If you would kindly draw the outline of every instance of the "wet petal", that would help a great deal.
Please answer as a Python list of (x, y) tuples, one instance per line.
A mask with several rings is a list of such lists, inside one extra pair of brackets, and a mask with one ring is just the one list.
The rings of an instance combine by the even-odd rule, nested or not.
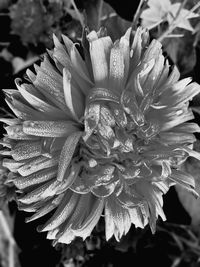
[(23, 189), (30, 186), (38, 184), (51, 180), (51, 179), (56, 177), (57, 172), (57, 168), (55, 167), (51, 168), (49, 168), (42, 170), (41, 170), (32, 174), (28, 176), (14, 178), (13, 182), (17, 188), (22, 189)]
[(11, 151), (13, 159), (16, 159), (14, 160), (18, 161), (31, 158), (36, 157), (40, 155), (41, 155), (41, 142), (39, 141), (20, 141), (22, 142), (18, 142), (16, 146)]
[(98, 104), (90, 104), (90, 105), (86, 107), (85, 114), (85, 118), (84, 122), (85, 126), (85, 133), (83, 137), (84, 141), (86, 142), (87, 140), (91, 135), (96, 128), (98, 124), (100, 117), (100, 105)]
[(130, 229), (131, 223), (129, 214), (127, 209), (120, 207), (111, 197), (107, 199), (105, 206), (105, 213), (106, 233), (106, 238), (107, 240), (114, 234), (117, 241), (119, 241), (122, 236), (122, 235), (126, 234), (129, 229)]
[(38, 209), (36, 213), (30, 217), (25, 220), (26, 222), (30, 222), (37, 219), (42, 217), (49, 213), (53, 210), (59, 205), (60, 205), (62, 198), (63, 200), (63, 196), (62, 194), (58, 196), (52, 200), (52, 199), (46, 202), (42, 207)]
[(74, 193), (69, 190), (68, 190), (62, 200), (59, 206), (51, 218), (41, 227), (39, 227), (38, 231), (48, 231), (52, 230), (56, 228), (64, 222), (73, 212), (79, 200), (79, 195)]
[(68, 136), (72, 133), (75, 132), (73, 133), (77, 132), (78, 128), (72, 122), (68, 121), (24, 121), (23, 124), (23, 131), (25, 134), (37, 136), (46, 137), (61, 137)]
[(58, 181), (53, 179), (49, 181), (44, 184), (43, 184), (39, 187), (35, 189), (29, 193), (28, 193), (24, 196), (22, 196), (18, 197), (18, 201), (23, 203), (25, 204), (29, 204), (40, 201), (44, 199), (46, 199), (50, 197), (54, 196), (56, 187), (59, 183)]
[[(31, 93), (26, 90), (26, 86), (22, 84), (21, 87), (18, 83), (17, 85), (18, 89), (22, 95), (27, 101), (30, 105), (32, 105), (35, 109), (45, 113), (48, 118), (49, 115), (49, 118), (53, 118), (53, 117), (61, 119), (64, 118), (66, 119), (66, 114), (64, 115), (62, 111), (61, 113), (61, 110), (57, 108), (52, 105), (49, 104)], [(71, 116), (67, 117), (70, 118), (70, 117)]]
[(111, 46), (112, 48), (112, 41), (110, 37), (104, 37), (90, 42), (90, 53), (93, 71), (94, 78), (96, 86), (101, 87), (106, 87), (108, 84), (108, 62)]
[(18, 173), (23, 176), (27, 176), (33, 173), (43, 169), (46, 168), (52, 167), (57, 165), (59, 160), (58, 156), (53, 155), (52, 158), (48, 158), (43, 156), (39, 156), (30, 160), (27, 161), (27, 160), (21, 165), (23, 166), (18, 167)]
[(82, 136), (82, 132), (77, 132), (72, 135), (69, 136), (66, 140), (60, 155), (58, 170), (57, 180), (60, 181), (62, 181), (64, 177), (66, 171), (69, 165), (74, 153), (76, 147), (78, 143), (81, 136)]
[(102, 185), (92, 188), (91, 191), (95, 196), (100, 197), (107, 197), (111, 195), (114, 191), (115, 189), (116, 183), (112, 182), (114, 183), (111, 183), (106, 185)]
[(122, 51), (119, 45), (119, 42), (114, 45), (115, 46), (111, 49), (110, 56), (110, 66), (109, 83), (109, 87), (112, 91), (120, 92), (123, 90), (124, 82), (125, 84), (124, 77), (125, 69), (124, 56)]

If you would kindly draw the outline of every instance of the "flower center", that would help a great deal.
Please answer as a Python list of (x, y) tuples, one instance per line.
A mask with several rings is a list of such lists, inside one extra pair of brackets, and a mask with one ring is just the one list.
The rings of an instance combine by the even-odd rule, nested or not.
[[(144, 156), (148, 150), (152, 150), (152, 146), (156, 141), (156, 136), (159, 130), (156, 123), (146, 121), (145, 114), (150, 105), (151, 99), (142, 103), (139, 107), (135, 98), (129, 91), (122, 93), (120, 98), (103, 98), (99, 95), (91, 100), (91, 96), (88, 97), (90, 101), (88, 101), (85, 112), (85, 133), (81, 142), (80, 149), (82, 167), (78, 184), (73, 187), (74, 191), (89, 190), (99, 196), (106, 196), (116, 190), (120, 191), (125, 186), (130, 186), (143, 177), (146, 178), (152, 176), (152, 167), (150, 161), (151, 155)], [(159, 167), (154, 170), (160, 172)]]

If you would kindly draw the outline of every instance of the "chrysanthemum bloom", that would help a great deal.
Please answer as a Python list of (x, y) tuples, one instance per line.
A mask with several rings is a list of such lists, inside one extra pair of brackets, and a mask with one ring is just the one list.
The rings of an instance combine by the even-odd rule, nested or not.
[(199, 154), (191, 149), (195, 139), (193, 132), (199, 131), (199, 127), (194, 123), (186, 122), (193, 119), (193, 114), (188, 105), (191, 98), (200, 92), (200, 86), (187, 78), (179, 81), (179, 72), (175, 66), (170, 73), (168, 61), (163, 57), (160, 43), (155, 40), (148, 44), (148, 32), (140, 27), (134, 34), (129, 28), (124, 36), (114, 42), (104, 31), (85, 33), (83, 39), (82, 46), (78, 46), (64, 35), (62, 45), (54, 35), (55, 48), (44, 59), (40, 66), (35, 66), (35, 74), (28, 69), (27, 73), (29, 84), (16, 79), (17, 90), (5, 90), (6, 101), (17, 117), (16, 119), (1, 119), (9, 126), (5, 127), (7, 132), (2, 143), (7, 147), (12, 159), (4, 159), (4, 166), (11, 171), (9, 178), (22, 193), (18, 196), (19, 209), (29, 212), (36, 212), (26, 221), (31, 221), (55, 210), (55, 212), (43, 226), (39, 227), (39, 231), (48, 231), (47, 237), (55, 242), (69, 243), (77, 236), (84, 238), (88, 237), (102, 214), (104, 215), (107, 240), (114, 235), (117, 240), (127, 233), (132, 223), (137, 227), (143, 228), (149, 223), (154, 233), (158, 215), (165, 221), (165, 216), (162, 209), (163, 204), (162, 195), (166, 193), (171, 185), (178, 183), (194, 193), (195, 184), (193, 177), (179, 170), (179, 166), (189, 156), (200, 158)]

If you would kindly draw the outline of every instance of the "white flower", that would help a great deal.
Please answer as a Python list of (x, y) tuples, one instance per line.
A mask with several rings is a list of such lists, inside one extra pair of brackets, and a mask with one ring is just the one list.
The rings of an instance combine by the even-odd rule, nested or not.
[(192, 31), (194, 30), (189, 21), (188, 22), (189, 19), (198, 17), (199, 15), (184, 8), (181, 8), (180, 12), (177, 18), (176, 17), (181, 5), (181, 3), (176, 3), (172, 4), (169, 0), (161, 0), (163, 1), (155, 0), (149, 0), (148, 3), (149, 8), (148, 8), (142, 12), (141, 16), (142, 22), (143, 27), (145, 27), (149, 29), (153, 28), (163, 22), (167, 22), (170, 26), (174, 20), (175, 17), (176, 19), (176, 27), (185, 29), (186, 30)]
[(27, 69), (28, 83), (16, 80), (17, 90), (5, 90), (7, 103), (16, 115), (17, 119), (0, 119), (7, 124), (5, 128), (7, 132), (2, 142), (7, 149), (2, 154), (12, 156), (12, 159), (4, 159), (3, 166), (10, 170), (10, 179), (22, 193), (18, 198), (19, 209), (29, 212), (35, 212), (27, 221), (34, 220), (55, 210), (54, 214), (39, 230), (48, 232), (47, 238), (53, 239), (57, 242), (70, 243), (77, 235), (85, 239), (91, 232), (97, 223), (102, 213), (105, 213), (106, 235), (107, 240), (114, 235), (117, 240), (127, 233), (132, 223), (137, 227), (143, 228), (149, 223), (154, 233), (158, 216), (165, 220), (162, 195), (166, 193), (171, 185), (178, 183), (195, 194), (195, 185), (193, 177), (179, 170), (180, 165), (189, 155), (200, 159), (200, 155), (191, 149), (195, 139), (193, 132), (199, 132), (198, 124), (186, 122), (194, 118), (191, 110), (188, 106), (190, 100), (200, 92), (200, 86), (188, 78), (178, 81), (179, 73), (176, 67), (171, 70), (168, 62), (162, 54), (161, 44), (154, 39), (149, 45), (148, 32), (139, 27), (134, 34), (129, 28), (124, 36), (114, 42), (102, 30), (88, 33), (84, 32), (82, 46), (78, 46), (63, 35), (63, 44), (54, 36), (55, 49), (47, 54), (40, 66), (35, 65), (35, 73)]

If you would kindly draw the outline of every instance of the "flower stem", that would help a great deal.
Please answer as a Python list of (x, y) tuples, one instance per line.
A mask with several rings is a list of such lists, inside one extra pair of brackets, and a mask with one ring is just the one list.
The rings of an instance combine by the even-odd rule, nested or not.
[(80, 23), (83, 29), (85, 26), (82, 16), (77, 7), (74, 1), (75, 0), (70, 0), (71, 3), (76, 13), (78, 18), (79, 18)]
[(140, 18), (142, 12), (146, 6), (147, 2), (147, 0), (140, 0), (139, 4), (133, 19), (132, 25), (132, 29), (135, 30), (136, 30), (139, 18)]
[(162, 34), (157, 40), (160, 42), (162, 42), (168, 35), (172, 33), (172, 31), (176, 28), (177, 24), (176, 25), (177, 19), (178, 17), (181, 11), (181, 10), (185, 5), (187, 1), (188, 0), (184, 0), (181, 4), (172, 23)]
[[(164, 39), (168, 37), (177, 26), (177, 24), (176, 23), (182, 8), (184, 7), (187, 1), (188, 0), (184, 0), (180, 6), (173, 21), (171, 25), (169, 25), (168, 29), (162, 33), (162, 34), (158, 39), (158, 41), (162, 42)], [(200, 2), (198, 2), (189, 12), (185, 17), (182, 17), (187, 19), (188, 16), (193, 12), (200, 7)]]

